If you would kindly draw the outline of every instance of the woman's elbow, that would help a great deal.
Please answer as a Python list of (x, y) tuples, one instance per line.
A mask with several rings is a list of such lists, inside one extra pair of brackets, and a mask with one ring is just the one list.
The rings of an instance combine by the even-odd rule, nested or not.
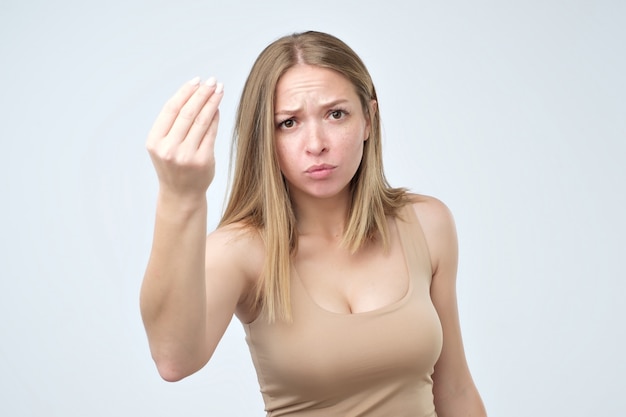
[(153, 357), (157, 370), (161, 378), (168, 382), (177, 382), (197, 372), (203, 367), (204, 363), (199, 364), (186, 362), (169, 358), (155, 358)]
[(168, 382), (176, 382), (181, 380), (188, 376), (185, 372), (181, 372), (181, 370), (168, 364), (161, 364), (161, 365), (157, 363), (157, 370), (159, 374), (162, 379)]

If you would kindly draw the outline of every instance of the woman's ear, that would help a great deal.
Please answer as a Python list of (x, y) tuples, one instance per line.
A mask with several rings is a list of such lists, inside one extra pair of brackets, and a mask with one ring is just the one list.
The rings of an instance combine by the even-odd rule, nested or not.
[(366, 125), (364, 141), (368, 141), (371, 130), (371, 126), (372, 120), (373, 120), (377, 110), (377, 101), (373, 99), (369, 102), (367, 109), (366, 120)]
[(377, 110), (377, 102), (375, 99), (371, 99), (369, 105), (370, 118), (374, 119), (373, 118)]

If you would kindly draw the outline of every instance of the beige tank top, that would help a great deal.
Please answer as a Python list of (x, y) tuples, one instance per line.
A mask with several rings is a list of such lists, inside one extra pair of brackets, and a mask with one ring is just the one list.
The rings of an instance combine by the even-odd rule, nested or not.
[(332, 313), (318, 306), (309, 296), (296, 274), (292, 274), (291, 286), (293, 323), (277, 322), (271, 325), (261, 317), (244, 327), (268, 416), (329, 417), (383, 416), (402, 417), (435, 417), (431, 376), (442, 347), (442, 331), (439, 319), (430, 297), (431, 269), (430, 258), (423, 233), (412, 206), (407, 204), (396, 219), (410, 280), (407, 292), (401, 299), (380, 309), (356, 314)]

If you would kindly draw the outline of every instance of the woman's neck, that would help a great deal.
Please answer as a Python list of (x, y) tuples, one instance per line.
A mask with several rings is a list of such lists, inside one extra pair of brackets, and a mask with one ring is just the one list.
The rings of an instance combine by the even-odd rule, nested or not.
[(338, 195), (328, 198), (318, 198), (308, 195), (302, 195), (292, 196), (292, 201), (297, 222), (298, 235), (305, 236), (317, 235), (324, 238), (333, 240), (342, 238), (347, 223), (351, 197), (348, 187), (343, 192)]

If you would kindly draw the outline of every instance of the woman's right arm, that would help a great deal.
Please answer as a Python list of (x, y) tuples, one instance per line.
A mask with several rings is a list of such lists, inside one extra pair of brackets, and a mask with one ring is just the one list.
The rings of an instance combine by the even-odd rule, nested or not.
[[(158, 177), (159, 185), (153, 243), (141, 290), (140, 307), (152, 355), (161, 376), (168, 381), (178, 380), (197, 371), (208, 361), (231, 319), (243, 289), (242, 279), (208, 280), (206, 264), (207, 190), (214, 176), (214, 145), (219, 119), (218, 106), (223, 95), (222, 87), (212, 78), (202, 84), (197, 78), (185, 84), (165, 105), (148, 136), (147, 147)], [(214, 266), (214, 272), (241, 276), (234, 266), (230, 270), (226, 262), (224, 267)], [(220, 283), (207, 285), (207, 282)]]

